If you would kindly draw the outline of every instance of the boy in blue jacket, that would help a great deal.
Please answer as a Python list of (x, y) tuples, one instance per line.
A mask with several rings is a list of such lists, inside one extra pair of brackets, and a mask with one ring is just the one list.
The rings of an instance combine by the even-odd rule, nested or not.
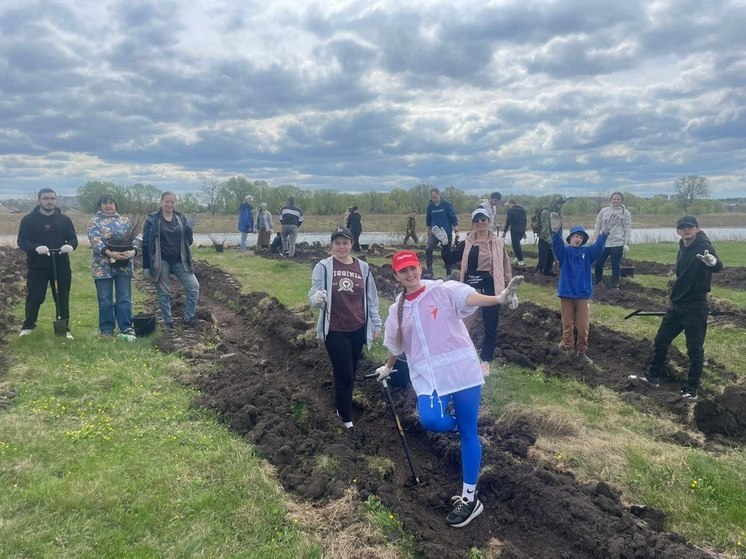
[[(561, 222), (558, 213), (552, 213), (550, 217), (552, 233), (552, 247), (560, 266), (559, 278), (557, 291), (561, 301), (562, 337), (561, 347), (567, 351), (576, 351), (576, 359), (583, 363), (593, 363), (587, 354), (590, 314), (590, 300), (593, 294), (592, 267), (595, 260), (602, 254), (609, 231), (618, 221), (619, 216), (613, 215), (607, 221), (602, 232), (592, 246), (584, 246), (590, 237), (582, 226), (573, 226), (566, 239), (567, 245), (563, 242), (560, 234)], [(577, 341), (575, 340), (574, 329), (577, 330)]]

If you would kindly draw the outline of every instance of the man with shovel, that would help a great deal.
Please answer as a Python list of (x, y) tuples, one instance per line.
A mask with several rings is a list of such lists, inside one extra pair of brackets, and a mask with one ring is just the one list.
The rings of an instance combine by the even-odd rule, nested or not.
[(78, 245), (77, 236), (71, 219), (63, 214), (57, 206), (57, 194), (50, 188), (42, 188), (37, 194), (38, 206), (21, 219), (17, 241), (19, 248), (27, 253), (27, 294), (25, 306), (25, 317), (20, 336), (28, 336), (36, 326), (40, 307), (45, 300), (48, 284), (50, 284), (56, 305), (55, 333), (73, 339), (68, 327), (69, 313), (69, 296), (71, 284), (71, 271), (69, 255)]

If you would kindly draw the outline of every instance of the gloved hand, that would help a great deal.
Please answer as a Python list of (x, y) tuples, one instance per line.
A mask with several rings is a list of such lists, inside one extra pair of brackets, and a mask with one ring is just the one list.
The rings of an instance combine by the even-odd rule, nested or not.
[(630, 250), (629, 245), (625, 244), (623, 247), (623, 255), (626, 256)]
[(447, 234), (445, 230), (441, 227), (436, 225), (436, 226), (431, 227), (431, 233), (440, 241), (443, 246), (447, 246), (449, 243)]
[(498, 302), (502, 305), (503, 304), (511, 304), (514, 297), (516, 301), (515, 305), (517, 306), (517, 298), (515, 294), (518, 286), (523, 282), (524, 276), (516, 276), (511, 279), (508, 285), (497, 297)]
[(70, 253), (74, 250), (72, 246), (68, 244), (65, 244), (61, 246), (60, 251), (61, 253), (66, 254)]
[(514, 310), (518, 307), (519, 303), (518, 297), (514, 293), (512, 297), (509, 301), (506, 301), (506, 304), (508, 304), (509, 309)]
[(49, 251), (48, 247), (44, 245), (40, 245), (35, 249), (38, 254), (41, 255), (48, 255)]
[(604, 225), (603, 230), (605, 234), (608, 234), (612, 228), (620, 224), (621, 222), (621, 217), (617, 214), (611, 214), (607, 219)]
[(550, 225), (552, 232), (558, 232), (562, 226), (562, 222), (559, 214), (555, 212), (550, 212)]
[(318, 290), (313, 294), (312, 299), (312, 303), (315, 305), (321, 305), (327, 302), (327, 294), (326, 290)]
[(386, 380), (391, 374), (394, 370), (386, 364), (385, 364), (375, 370), (377, 376), (377, 380), (380, 381)]
[(136, 253), (135, 249), (127, 251), (122, 252), (122, 253), (126, 258), (130, 259), (134, 257)]
[(710, 254), (708, 250), (705, 250), (703, 254), (697, 254), (697, 258), (705, 264), (706, 266), (711, 267), (715, 266), (717, 264), (717, 260), (715, 256)]

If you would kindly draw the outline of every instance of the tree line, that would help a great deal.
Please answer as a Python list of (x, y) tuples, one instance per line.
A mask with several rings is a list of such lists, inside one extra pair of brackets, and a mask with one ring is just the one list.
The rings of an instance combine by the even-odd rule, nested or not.
[[(330, 189), (305, 190), (290, 184), (271, 186), (264, 180), (251, 181), (240, 175), (224, 181), (204, 180), (198, 191), (178, 194), (178, 209), (187, 214), (206, 213), (228, 215), (237, 213), (246, 196), (253, 195), (254, 207), (265, 201), (270, 211), (276, 214), (292, 195), (297, 205), (310, 215), (342, 215), (350, 206), (357, 206), (363, 214), (405, 214), (412, 211), (423, 215), (429, 202), (432, 185), (423, 182), (408, 189), (398, 188), (384, 192), (372, 189), (366, 192), (343, 193)], [(624, 205), (634, 214), (650, 214), (673, 215), (684, 213), (704, 214), (724, 212), (725, 208), (721, 201), (709, 199), (709, 180), (705, 177), (691, 175), (675, 180), (672, 195), (658, 195), (647, 198), (624, 192)], [(90, 181), (77, 189), (77, 202), (82, 211), (94, 214), (100, 195), (112, 194), (118, 202), (119, 211), (126, 214), (141, 214), (156, 211), (163, 191), (150, 184), (119, 185), (108, 181)], [(609, 202), (611, 191), (605, 189), (588, 196), (569, 197), (562, 210), (564, 215), (584, 215), (596, 213)], [(442, 195), (453, 204), (456, 211), (460, 213), (471, 211), (490, 196), (488, 191), (481, 196), (469, 194), (454, 185), (440, 190)], [(515, 195), (507, 189), (495, 188), (503, 193), (503, 202), (513, 196), (528, 212), (547, 205), (556, 193), (544, 195)], [(23, 201), (12, 201), (8, 204), (24, 210), (30, 209), (36, 202), (35, 193)]]

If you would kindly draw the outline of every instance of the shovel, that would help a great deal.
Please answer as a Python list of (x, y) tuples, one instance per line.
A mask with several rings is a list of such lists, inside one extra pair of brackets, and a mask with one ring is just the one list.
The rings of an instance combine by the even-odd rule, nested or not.
[(664, 311), (643, 311), (642, 309), (638, 309), (624, 317), (625, 320), (631, 318), (635, 316), (663, 316), (667, 313)]
[[(419, 485), (421, 482), (414, 463), (405, 435), (404, 431), (397, 413), (393, 399), (386, 379), (380, 380), (390, 410), (395, 420), (397, 428), (408, 463), (412, 473), (412, 479), (415, 485)], [(365, 379), (376, 379), (377, 375), (375, 373), (364, 376)]]
[(56, 319), (53, 324), (54, 332), (56, 336), (66, 337), (68, 330), (68, 319), (61, 319), (59, 300), (58, 283), (56, 260), (56, 256), (60, 251), (60, 249), (50, 249), (50, 255), (52, 259), (53, 278), (51, 284), (52, 293), (55, 304)]

